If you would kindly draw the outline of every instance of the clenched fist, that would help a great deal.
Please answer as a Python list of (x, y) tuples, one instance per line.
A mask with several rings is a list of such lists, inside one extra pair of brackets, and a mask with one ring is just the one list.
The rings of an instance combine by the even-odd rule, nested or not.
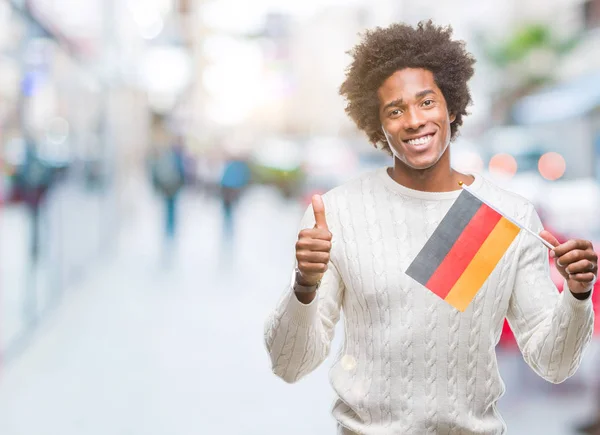
[(331, 245), (332, 235), (328, 228), (325, 215), (324, 205), (321, 196), (315, 195), (312, 199), (312, 203), (315, 220), (315, 226), (311, 229), (305, 229), (300, 231), (296, 245), (296, 257), (301, 277), (297, 283), (304, 286), (312, 286), (318, 283), (327, 269), (330, 258)]

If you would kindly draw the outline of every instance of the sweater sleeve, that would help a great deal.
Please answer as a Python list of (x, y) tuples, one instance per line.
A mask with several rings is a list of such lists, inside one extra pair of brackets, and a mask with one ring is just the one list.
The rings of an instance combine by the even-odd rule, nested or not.
[[(317, 368), (328, 356), (336, 325), (339, 319), (344, 289), (344, 284), (334, 263), (330, 261), (328, 269), (324, 275), (314, 300), (309, 304), (304, 304), (299, 301), (292, 289), (295, 277), (293, 272), (291, 282), (273, 313), (269, 317), (265, 324), (265, 344), (271, 360), (271, 366), (274, 373), (288, 383), (294, 383)], [(303, 217), (300, 228), (311, 228), (314, 224), (314, 218), (311, 205)]]
[[(508, 308), (507, 319), (526, 362), (536, 373), (551, 383), (561, 383), (574, 374), (580, 364), (584, 351), (591, 339), (594, 319), (591, 297), (581, 301), (574, 297), (565, 282), (564, 289), (561, 294), (551, 280), (547, 248), (531, 235), (523, 234), (520, 247), (515, 282)], [(538, 233), (544, 228), (534, 207), (530, 205), (528, 225), (534, 232)]]

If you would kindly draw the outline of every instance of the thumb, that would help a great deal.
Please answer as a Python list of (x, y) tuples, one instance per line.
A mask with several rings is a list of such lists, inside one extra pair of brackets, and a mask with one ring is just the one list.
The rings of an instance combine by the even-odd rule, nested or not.
[[(552, 246), (556, 247), (561, 244), (560, 243), (555, 236), (550, 233), (550, 232), (546, 230), (542, 230), (539, 234), (541, 238), (542, 238), (551, 244)], [(550, 251), (550, 255), (553, 259), (555, 256), (555, 252), (556, 251), (552, 250)]]
[(314, 195), (312, 198), (312, 204), (314, 213), (315, 221), (315, 226), (318, 228), (326, 229), (328, 228), (325, 215), (325, 209), (323, 201), (321, 195)]
[(545, 230), (544, 230), (539, 233), (540, 237), (541, 237), (555, 247), (559, 245), (560, 243), (555, 236), (550, 233), (549, 231)]

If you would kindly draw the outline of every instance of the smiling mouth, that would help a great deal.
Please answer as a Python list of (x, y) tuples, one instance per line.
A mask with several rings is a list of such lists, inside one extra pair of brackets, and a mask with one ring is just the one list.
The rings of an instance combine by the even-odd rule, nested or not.
[(434, 137), (435, 133), (433, 134), (429, 134), (418, 138), (405, 141), (408, 144), (412, 146), (421, 147), (428, 145)]

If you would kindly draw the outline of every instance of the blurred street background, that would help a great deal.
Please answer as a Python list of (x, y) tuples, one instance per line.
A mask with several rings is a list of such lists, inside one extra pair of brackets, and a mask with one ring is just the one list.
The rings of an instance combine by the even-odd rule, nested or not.
[[(600, 247), (600, 39), (600, 0), (305, 0), (298, 2), (281, 0), (0, 0), (0, 435), (333, 434), (336, 426), (329, 412), (334, 397), (327, 378), (330, 360), (302, 382), (289, 386), (272, 374), (263, 341), (263, 323), (290, 281), (299, 220), (312, 194), (324, 192), (366, 171), (392, 163), (390, 158), (373, 148), (346, 117), (338, 89), (349, 61), (348, 52), (366, 28), (432, 18), (437, 24), (450, 24), (478, 60), (471, 88), (475, 103), (452, 149), (455, 168), (477, 172), (533, 200), (547, 228), (561, 239), (588, 238)], [(511, 434), (569, 435), (600, 416), (599, 335), (576, 376), (559, 386), (543, 382), (525, 365), (507, 327), (497, 351), (507, 390), (499, 405)], [(338, 332), (332, 354), (341, 346)], [(552, 268), (557, 286), (563, 282)]]

